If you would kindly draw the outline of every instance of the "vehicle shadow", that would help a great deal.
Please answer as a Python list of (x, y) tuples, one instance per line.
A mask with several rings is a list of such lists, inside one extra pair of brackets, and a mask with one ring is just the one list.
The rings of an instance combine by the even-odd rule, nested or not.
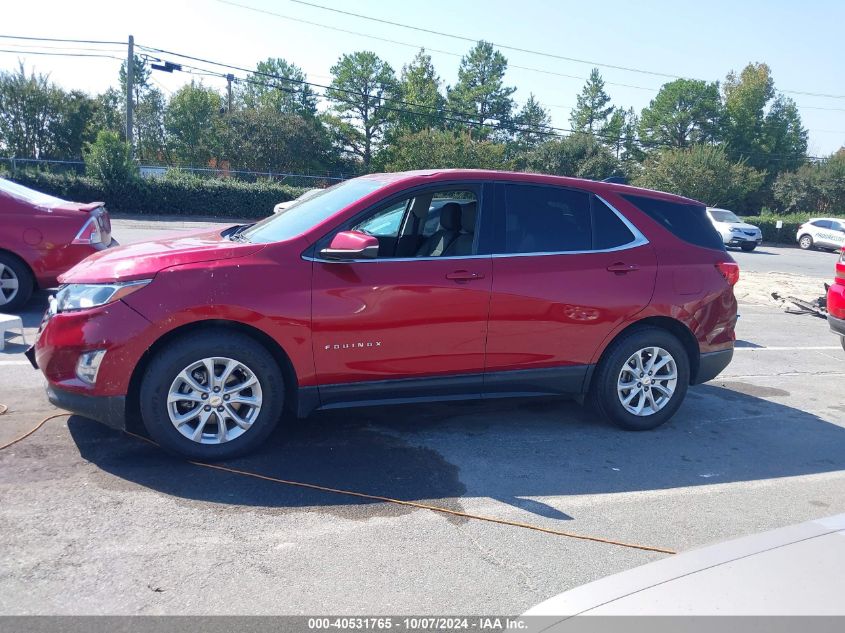
[[(708, 385), (692, 388), (683, 407), (671, 422), (652, 432), (629, 433), (593, 419), (592, 414), (573, 403), (554, 399), (528, 399), (369, 408), (317, 413), (289, 430), (275, 433), (260, 452), (228, 463), (231, 467), (273, 477), (404, 500), (444, 500), (458, 505), (461, 497), (492, 497), (538, 515), (565, 520), (570, 517), (534, 497), (651, 490), (718, 483), (769, 479), (845, 469), (845, 429), (806, 412), (765, 399), (790, 395), (782, 390), (730, 382), (731, 389)], [(177, 497), (229, 505), (280, 508), (361, 505), (370, 500), (275, 483), (198, 467), (164, 453), (159, 448), (75, 415), (67, 425), (82, 457), (112, 476)]]

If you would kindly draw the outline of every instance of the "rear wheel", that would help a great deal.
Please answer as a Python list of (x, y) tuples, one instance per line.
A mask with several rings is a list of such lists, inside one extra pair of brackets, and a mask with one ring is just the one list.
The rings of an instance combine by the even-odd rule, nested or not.
[(14, 311), (22, 308), (29, 299), (34, 289), (34, 278), (27, 266), (18, 258), (7, 253), (0, 252), (0, 312), (7, 311)]
[(757, 245), (756, 243), (744, 243), (741, 245), (741, 249), (746, 252), (749, 252), (754, 251)]
[(799, 247), (804, 250), (808, 250), (812, 248), (814, 243), (812, 237), (808, 234), (803, 234), (799, 239)]
[(231, 458), (254, 450), (270, 435), (282, 414), (284, 395), (284, 383), (281, 371), (271, 354), (251, 338), (240, 333), (223, 330), (214, 330), (192, 335), (166, 347), (150, 363), (143, 378), (140, 395), (142, 417), (149, 434), (166, 450), (192, 459), (219, 460)]
[(600, 415), (627, 430), (637, 431), (653, 429), (669, 420), (681, 405), (686, 394), (690, 379), (689, 360), (685, 349), (678, 339), (670, 333), (659, 328), (646, 327), (633, 330), (614, 341), (607, 350), (594, 375), (589, 396), (590, 403)]

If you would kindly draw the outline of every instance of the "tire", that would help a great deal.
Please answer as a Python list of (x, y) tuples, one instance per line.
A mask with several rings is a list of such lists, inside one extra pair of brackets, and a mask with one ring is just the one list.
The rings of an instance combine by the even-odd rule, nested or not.
[[(152, 438), (166, 451), (191, 459), (209, 461), (229, 459), (255, 450), (269, 437), (282, 415), (285, 390), (283, 374), (273, 356), (251, 337), (224, 329), (215, 329), (193, 334), (169, 344), (152, 359), (143, 376), (140, 391), (141, 412), (144, 425)], [(209, 384), (207, 364), (209, 360), (219, 384)], [(177, 428), (178, 415), (186, 419)], [(234, 392), (233, 386), (248, 385)], [(178, 402), (169, 402), (171, 393)], [(223, 380), (225, 372), (231, 373)], [(240, 425), (233, 416), (240, 418)]]
[(808, 234), (803, 234), (799, 239), (798, 244), (799, 242), (799, 247), (803, 250), (809, 250), (813, 248), (814, 244), (812, 236)]
[(23, 307), (30, 298), (35, 286), (34, 278), (28, 267), (17, 257), (8, 253), (0, 252), (0, 312), (16, 311)]
[[(643, 327), (629, 331), (613, 341), (604, 354), (592, 379), (588, 400), (594, 410), (603, 418), (626, 430), (641, 431), (653, 429), (667, 422), (680, 407), (686, 394), (690, 378), (689, 360), (685, 348), (675, 336), (665, 330), (654, 327)], [(672, 361), (656, 372), (657, 376), (670, 375), (672, 363), (675, 368), (673, 385), (671, 380), (661, 380), (651, 383), (662, 388), (659, 393), (656, 388), (638, 387), (644, 383), (631, 382), (631, 388), (619, 390), (618, 384), (635, 380), (634, 366), (627, 364), (637, 352), (647, 352), (640, 355), (644, 370), (648, 370), (648, 351), (652, 348), (658, 349), (667, 354)], [(642, 415), (633, 414), (621, 401), (636, 390), (641, 395), (634, 395), (628, 406), (634, 408), (642, 402)], [(649, 405), (647, 391), (652, 394), (651, 401), (655, 406)], [(667, 356), (657, 355), (661, 363)], [(668, 397), (662, 393), (671, 391)], [(659, 394), (655, 399), (654, 392)]]
[(745, 243), (741, 245), (741, 250), (747, 252), (751, 252), (755, 250), (757, 245), (756, 243)]

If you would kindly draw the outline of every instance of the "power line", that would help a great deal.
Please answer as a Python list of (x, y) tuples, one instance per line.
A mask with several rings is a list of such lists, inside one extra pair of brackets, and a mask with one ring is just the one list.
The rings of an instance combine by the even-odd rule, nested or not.
[(68, 43), (91, 44), (118, 45), (127, 45), (126, 41), (85, 40), (79, 39), (48, 38), (44, 37), (22, 36), (4, 34), (0, 34), (0, 39), (26, 40), (33, 41), (60, 42)]
[(100, 58), (105, 58), (109, 59), (122, 60), (122, 58), (113, 55), (89, 53), (70, 53), (52, 52), (36, 51), (12, 49), (0, 49), (0, 53), (10, 53), (22, 55), (60, 56), (61, 57), (77, 57)]
[(4, 42), (3, 41), (2, 46), (20, 48), (29, 48), (36, 47), (39, 49), (66, 51), (92, 51), (104, 53), (123, 53), (122, 49), (73, 46), (54, 46), (43, 44)]
[[(261, 9), (222, 0), (217, 0), (223, 3), (278, 18), (329, 30), (353, 35), (384, 42), (417, 50), (423, 49), (427, 51), (459, 58), (463, 58), (463, 54), (406, 42), (325, 24)], [(586, 77), (509, 63), (508, 68), (528, 71), (582, 81), (587, 81)], [(647, 87), (608, 81), (604, 84), (654, 92), (658, 92), (658, 88)]]
[[(652, 76), (671, 79), (694, 79), (679, 75), (627, 66), (618, 65), (577, 58), (495, 42), (490, 42), (494, 47), (560, 60), (567, 61)], [(446, 37), (462, 41), (475, 43), (484, 39), (455, 34), (402, 23), (326, 6), (304, 0), (288, 0), (293, 3), (356, 18), (430, 34)], [(845, 95), (841, 95), (793, 90), (780, 90), (785, 93), (824, 98), (845, 99)], [(215, 0), (220, 3), (274, 15), (272, 12), (260, 10), (253, 7), (229, 0)]]

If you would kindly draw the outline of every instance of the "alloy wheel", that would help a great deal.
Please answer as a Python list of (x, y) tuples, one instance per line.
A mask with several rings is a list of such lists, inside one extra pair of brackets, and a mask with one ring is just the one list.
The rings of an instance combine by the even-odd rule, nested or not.
[(677, 385), (678, 375), (676, 362), (668, 351), (660, 347), (646, 347), (632, 354), (621, 368), (617, 382), (617, 393), (622, 406), (631, 414), (643, 417), (652, 415), (665, 407), (674, 395)]
[(20, 282), (16, 273), (12, 268), (0, 262), (0, 306), (10, 303), (18, 294)]
[(200, 444), (220, 444), (234, 440), (248, 431), (260, 413), (262, 405), (262, 392), (260, 383), (256, 375), (248, 366), (234, 359), (222, 357), (211, 357), (199, 360), (184, 368), (173, 381), (168, 392), (167, 409), (171, 424), (185, 437)]

